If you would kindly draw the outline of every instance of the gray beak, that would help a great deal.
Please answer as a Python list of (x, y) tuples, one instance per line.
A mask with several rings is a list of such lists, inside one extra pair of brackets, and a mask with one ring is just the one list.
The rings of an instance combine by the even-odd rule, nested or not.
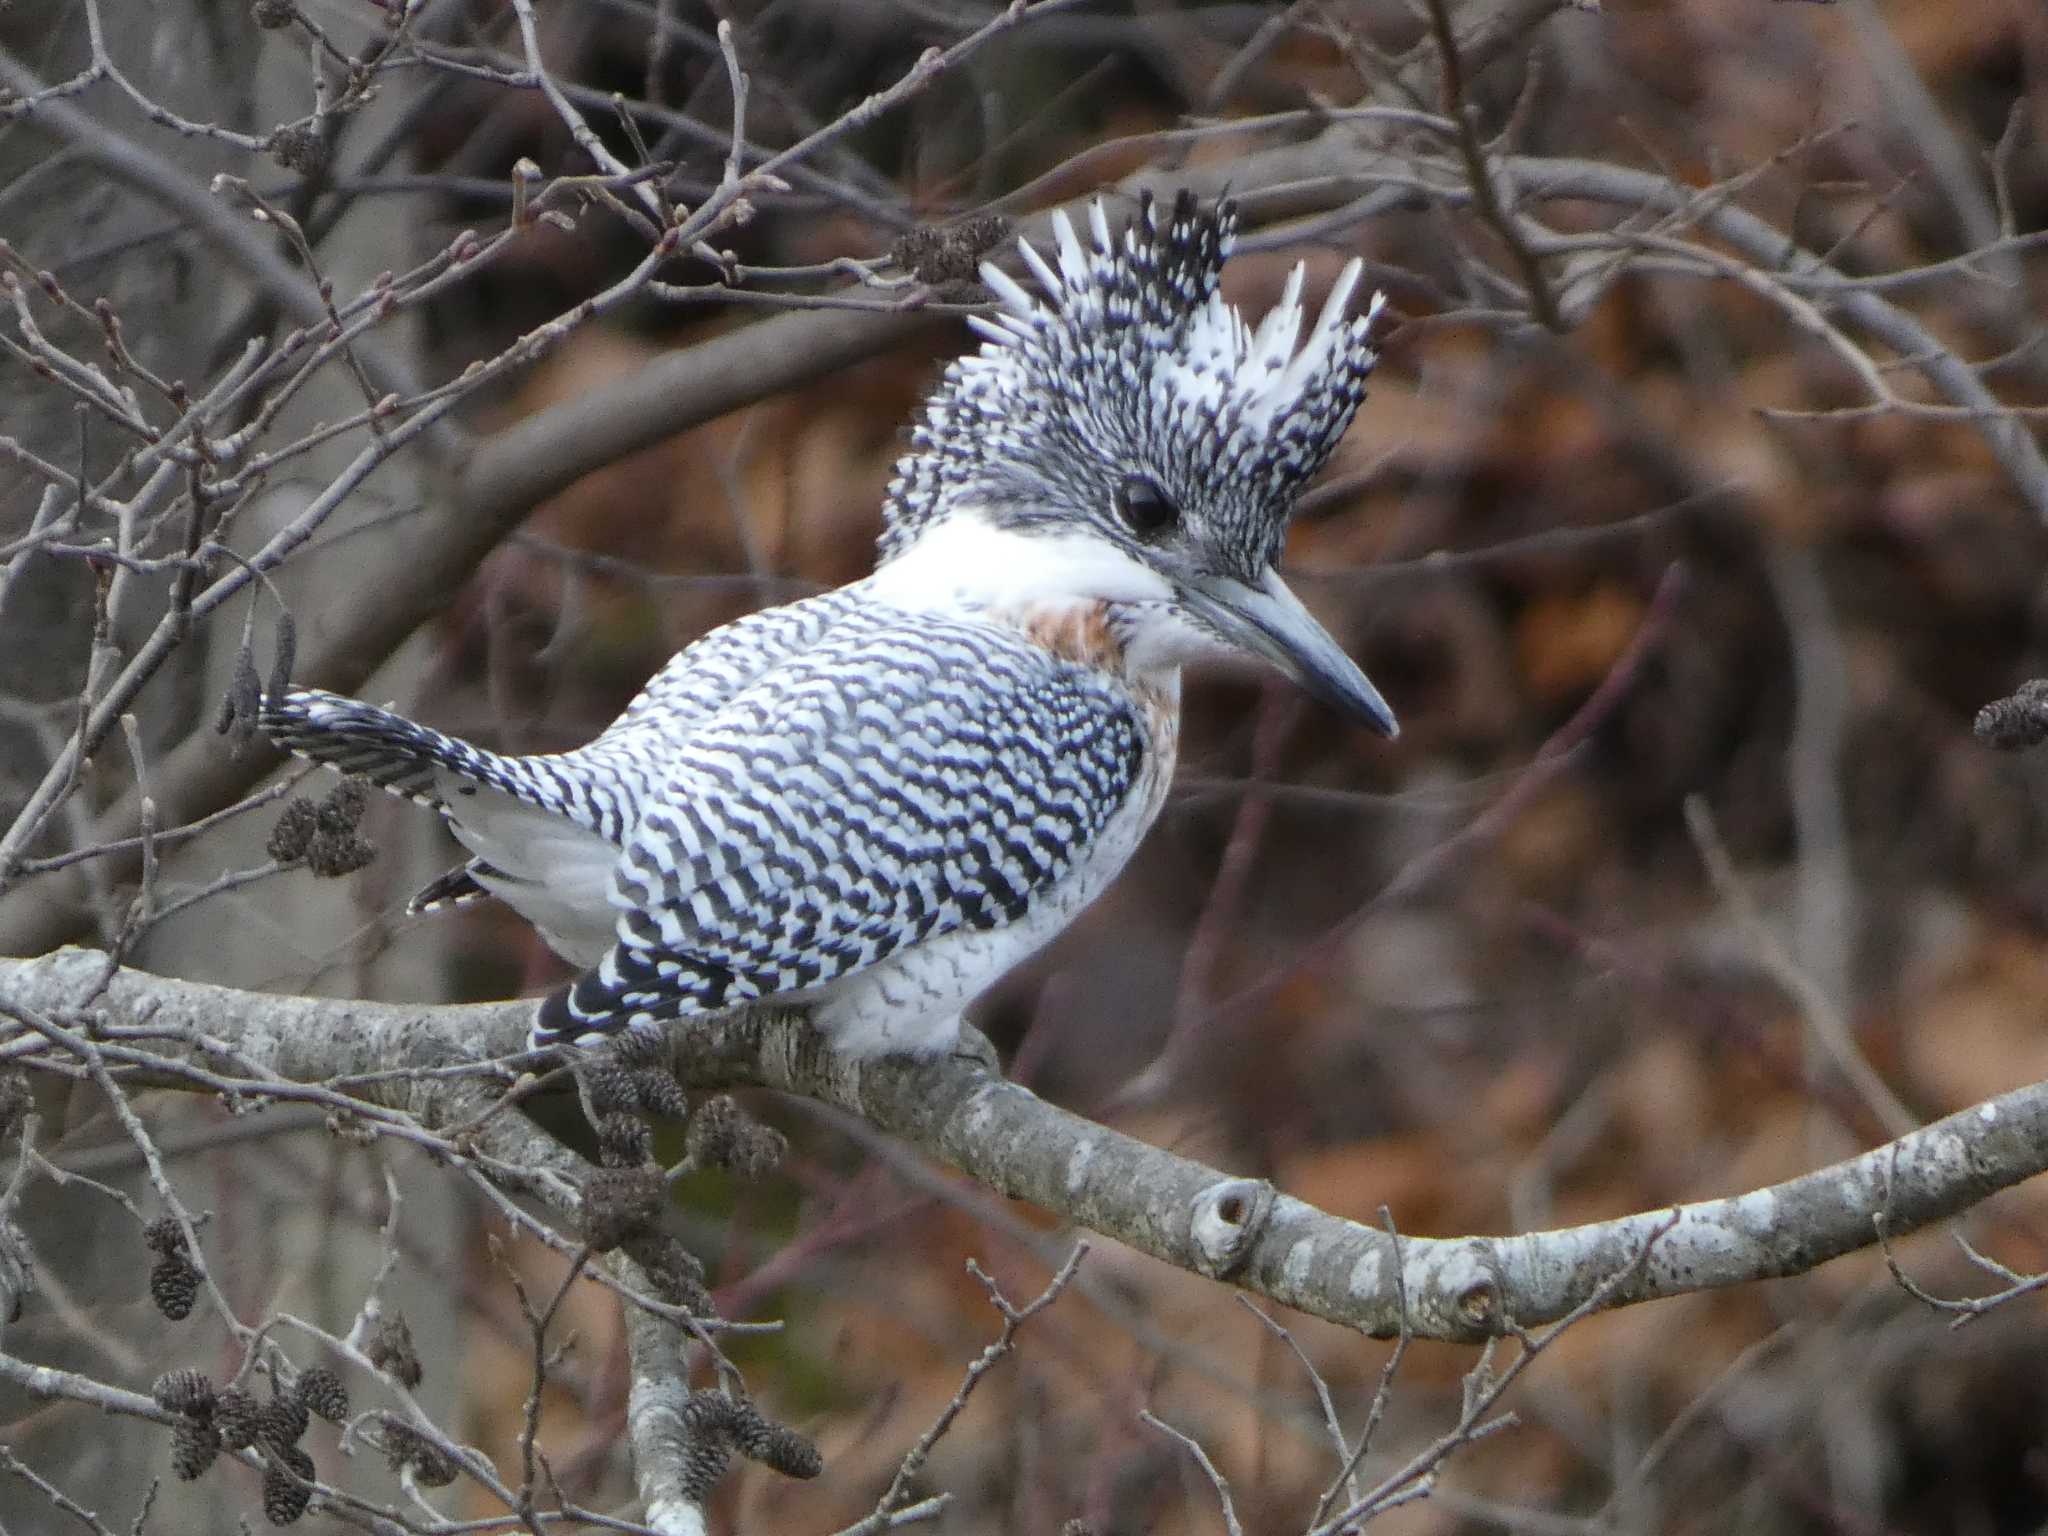
[(1270, 567), (1255, 586), (1228, 577), (1201, 575), (1180, 584), (1186, 606), (1230, 643), (1268, 661), (1310, 693), (1389, 738), (1399, 735), (1394, 714), (1376, 688)]

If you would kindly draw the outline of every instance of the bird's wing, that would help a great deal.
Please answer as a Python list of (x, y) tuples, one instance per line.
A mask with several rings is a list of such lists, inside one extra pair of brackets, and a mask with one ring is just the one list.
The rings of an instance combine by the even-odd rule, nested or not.
[(264, 700), (260, 724), (285, 749), (447, 814), (459, 825), (477, 814), (469, 803), (481, 799), (497, 814), (534, 814), (566, 820), (616, 846), (638, 818), (639, 802), (658, 788), (676, 743), (750, 682), (828, 632), (855, 604), (837, 592), (745, 616), (706, 635), (677, 654), (605, 732), (581, 748), (565, 753), (509, 757), (479, 748), (372, 705), (315, 689), (294, 689)]
[(458, 839), (477, 857), (422, 890), (407, 907), (414, 913), (496, 894), (536, 924), (556, 950), (586, 966), (608, 950), (613, 925), (606, 893), (622, 843), (662, 781), (681, 741), (753, 680), (817, 640), (859, 604), (838, 592), (742, 617), (706, 635), (677, 655), (604, 733), (581, 749), (561, 754), (508, 757), (478, 748), (371, 705), (316, 690), (294, 690), (264, 700), (262, 725), (280, 746), (443, 812)]
[(737, 694), (694, 728), (626, 846), (613, 878), (617, 944), (601, 963), (544, 1005), (533, 1039), (541, 1046), (818, 987), (875, 964), (902, 947), (957, 929), (991, 929), (1016, 920), (1081, 857), (1138, 781), (1144, 741), (1129, 699), (1098, 677), (1018, 637), (963, 623), (883, 610), (844, 624)]
[(639, 818), (642, 806), (659, 790), (679, 745), (721, 708), (760, 677), (817, 642), (861, 606), (844, 591), (835, 591), (745, 616), (708, 633), (679, 652), (644, 687), (617, 720), (585, 746), (563, 754), (524, 761), (548, 764), (569, 783), (576, 805), (574, 819), (618, 846)]

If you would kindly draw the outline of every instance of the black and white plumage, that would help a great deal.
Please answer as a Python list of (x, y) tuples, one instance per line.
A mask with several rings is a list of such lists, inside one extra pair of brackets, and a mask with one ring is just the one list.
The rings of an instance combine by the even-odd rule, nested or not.
[(262, 723), (280, 745), (437, 808), (474, 857), (422, 897), (502, 897), (585, 972), (541, 1006), (533, 1041), (551, 1046), (769, 999), (804, 1003), (838, 1047), (857, 1054), (948, 1049), (967, 1001), (1062, 928), (1117, 875), (1157, 815), (1173, 771), (1183, 662), (1231, 648), (1259, 654), (1388, 735), (1394, 726), (1383, 700), (1272, 572), (1294, 501), (1352, 420), (1373, 361), (1366, 316), (1346, 316), (1359, 268), (1349, 266), (1303, 340), (1298, 267), (1279, 306), (1253, 332), (1217, 293), (1236, 214), (1182, 197), (1166, 220), (1149, 201), (1119, 237), (1096, 205), (1087, 242), (1059, 216), (1054, 263), (1025, 247), (1043, 301), (992, 266), (983, 273), (1003, 305), (978, 352), (950, 366), (892, 482), (877, 573), (847, 588), (736, 621), (679, 653), (611, 727), (582, 749), (550, 756), (500, 757), (367, 705), (306, 689), (266, 701)]

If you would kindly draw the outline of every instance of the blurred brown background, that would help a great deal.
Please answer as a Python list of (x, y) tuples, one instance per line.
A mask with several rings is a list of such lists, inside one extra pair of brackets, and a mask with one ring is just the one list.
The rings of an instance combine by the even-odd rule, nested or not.
[[(1514, 256), (1481, 221), (1420, 195), (1361, 220), (1269, 224), (1247, 241), (1226, 288), (1254, 316), (1305, 259), (1313, 295), (1349, 253), (1369, 259), (1395, 313), (1371, 397), (1289, 547), (1291, 576), (1395, 704), (1405, 734), (1387, 747), (1257, 676), (1205, 676), (1190, 690), (1182, 781), (1157, 832), (1111, 895), (979, 1011), (1015, 1076), (1056, 1101), (1344, 1214), (1418, 1234), (1535, 1230), (1743, 1190), (1885, 1140), (1885, 1116), (1833, 1071), (1766, 932), (1913, 1117), (1931, 1119), (2048, 1072), (2048, 881), (2041, 765), (1972, 740), (1974, 710), (2042, 670), (2045, 529), (1991, 439), (2039, 423), (1879, 409), (1830, 343), (1730, 273), (1630, 272), (1554, 334), (1474, 273), (1521, 280)], [(2044, 255), (2023, 237), (2048, 228), (2048, 12), (2028, 0), (1895, 0), (1891, 4), (1611, 3), (1561, 11), (1466, 82), (1479, 126), (1504, 152), (1633, 166), (1733, 203), (1856, 278), (1957, 264), (1881, 291), (2018, 408), (2048, 402)], [(2048, 1526), (2048, 1323), (2034, 1299), (1952, 1332), (1865, 1254), (1799, 1280), (1639, 1308), (1579, 1326), (1516, 1392), (1521, 1427), (1460, 1453), (1433, 1494), (1376, 1522), (1385, 1531), (2033, 1532)], [(634, 455), (553, 498), (458, 594), (403, 672), (404, 705), (431, 724), (499, 748), (540, 751), (587, 739), (673, 650), (720, 620), (863, 574), (904, 424), (965, 328), (939, 319), (900, 350)], [(763, 1400), (821, 1440), (829, 1470), (811, 1486), (739, 1469), (714, 1504), (714, 1529), (825, 1531), (860, 1517), (997, 1323), (962, 1260), (974, 1254), (1022, 1300), (1065, 1249), (1046, 1223), (800, 1105), (762, 1102), (799, 1151), (767, 1184), (689, 1188), (689, 1231), (733, 1316), (783, 1316), (787, 1332), (736, 1351)], [(1089, 148), (1196, 121), (1401, 98), (1381, 66), (1426, 54), (1426, 11), (1397, 4), (1138, 4), (1052, 16), (994, 47), (824, 165), (889, 216), (797, 195), (765, 206), (734, 245), (742, 264), (784, 267), (882, 253), (900, 233), (1013, 193), (1017, 217), (1143, 166), (1228, 162), (1244, 139)], [(1036, 1324), (939, 1448), (924, 1481), (955, 1494), (943, 1530), (1049, 1533), (1076, 1515), (1103, 1532), (1218, 1530), (1214, 1494), (1177, 1448), (1135, 1421), (1147, 1404), (1210, 1448), (1250, 1530), (1299, 1530), (1336, 1467), (1300, 1365), (1220, 1288), (1098, 1243), (1079, 1287)], [(307, 919), (270, 973), (336, 986), (409, 956), (391, 991), (487, 998), (555, 982), (559, 966), (509, 913), (400, 920), (407, 869), (362, 874), (345, 924)], [(783, 142), (895, 77), (966, 15), (941, 4), (816, 2), (741, 8), (758, 137)], [(539, 95), (459, 82), (427, 97), (409, 128), (415, 172), (442, 184), (402, 205), (430, 241), (503, 215), (487, 195), (526, 156), (553, 174), (579, 162)], [(549, 229), (425, 314), (419, 352), (445, 378), (616, 277), (637, 251), (622, 224), (589, 218), (575, 234)], [(458, 1433), (503, 1456), (519, 1434), (530, 1343), (484, 1251), (482, 1213), (456, 1202), (457, 1237), (412, 1282), (454, 1305), (443, 1346)], [(683, 28), (650, 74), (647, 6), (608, 2), (546, 9), (548, 55), (563, 76), (718, 125), (730, 108), (704, 5), (661, 6)], [(491, 399), (476, 422), (496, 427), (630, 374), (652, 355), (756, 318), (750, 305), (647, 306), (578, 336)], [(542, 1434), (566, 1486), (615, 1481), (623, 1383), (615, 1310), (590, 1290)], [(1418, 1344), (1407, 1356), (1371, 1466), (1385, 1470), (1450, 1425), (1470, 1350)], [(1287, 1316), (1354, 1434), (1389, 1348)], [(323, 1189), (327, 1244), (378, 1215), (318, 1132), (282, 1144), (288, 1190)], [(1971, 1217), (1971, 1239), (2022, 1272), (2048, 1268), (2048, 1199), (2029, 1187)], [(1944, 1293), (1988, 1289), (1942, 1233), (1900, 1247), (1919, 1282)], [(1683, 809), (1694, 796), (1729, 851), (1755, 920), (1710, 881)], [(226, 898), (159, 941), (188, 968), (259, 896)], [(371, 813), (385, 848), (442, 838), (427, 816), (399, 805)], [(1626, 211), (1589, 202), (1542, 207), (1554, 231), (1614, 230)], [(655, 150), (712, 182), (724, 151), (680, 133)], [(1864, 340), (1876, 368), (1909, 401), (1933, 400), (1894, 351)], [(285, 1261), (248, 1251), (250, 1288)]]
[[(1406, 734), (1387, 750), (1272, 685), (1213, 677), (1192, 692), (1183, 788), (1133, 871), (1086, 921), (985, 1004), (981, 1020), (1041, 1092), (1340, 1212), (1432, 1234), (1559, 1225), (1759, 1185), (1881, 1138), (1881, 1123), (1815, 1063), (1800, 1011), (1705, 879), (1680, 806), (1703, 796), (1768, 925), (1846, 1015), (1873, 1063), (1915, 1114), (1930, 1118), (2047, 1071), (2039, 770), (1973, 743), (1970, 714), (2039, 668), (2043, 531), (1970, 424), (1872, 416), (1773, 421), (1761, 409), (1825, 410), (1860, 398), (1829, 352), (1735, 282), (1625, 279), (1568, 335), (1460, 321), (1453, 249), (1499, 250), (1425, 207), (1233, 264), (1232, 296), (1256, 315), (1298, 257), (1325, 277), (1350, 250), (1439, 283), (1389, 282), (1400, 316), (1368, 404), (1289, 554), (1298, 581), (1397, 704)], [(1384, 1518), (1390, 1529), (1587, 1529), (2032, 1531), (2048, 1520), (2042, 1318), (2028, 1303), (1958, 1336), (1913, 1306), (1870, 1257), (1797, 1281), (1588, 1323), (1526, 1391), (1523, 1429), (1464, 1456), (1440, 1497)], [(1517, 99), (1519, 150), (1659, 167), (1696, 186), (1743, 169), (1742, 205), (1853, 272), (1910, 268), (1982, 245), (1994, 207), (1986, 156), (2017, 109), (2009, 215), (2022, 233), (2048, 217), (2048, 20), (2016, 2), (1824, 8), (1719, 0), (1563, 16), (1479, 82), (1495, 129)], [(958, 332), (596, 475), (545, 509), (456, 609), (435, 719), (530, 745), (581, 740), (674, 643), (729, 611), (859, 573), (902, 423)], [(942, 1449), (931, 1482), (960, 1492), (954, 1527), (1042, 1531), (1079, 1512), (1114, 1530), (1211, 1528), (1207, 1489), (1130, 1415), (1147, 1400), (1217, 1454), (1254, 1529), (1291, 1529), (1331, 1471), (1294, 1363), (1205, 1283), (1099, 1252), (1089, 1271), (1108, 1297), (1068, 1300)], [(823, 1250), (781, 1298), (816, 1383), (831, 1476), (801, 1491), (762, 1475), (729, 1499), (741, 1527), (821, 1528), (848, 1517), (946, 1395), (992, 1319), (958, 1264), (970, 1252), (1034, 1279), (1039, 1270), (981, 1218), (822, 1141), (794, 1224)], [(1145, 8), (1101, 33), (1122, 46), (1018, 44), (982, 85), (1032, 124), (991, 169), (956, 97), (913, 108), (893, 170), (921, 206), (954, 204), (969, 173), (1008, 186), (1105, 137), (1172, 125), (1199, 108), (1237, 19)], [(2029, 250), (1980, 264), (1982, 278), (1898, 295), (1940, 338), (1971, 355), (2017, 353), (1995, 380), (2010, 401), (2040, 400), (2041, 259)], [(1344, 90), (1342, 49), (1303, 26), (1252, 70), (1232, 110), (1289, 106)], [(545, 405), (691, 332), (658, 321), (637, 334), (587, 335), (503, 405), (508, 416)], [(1411, 1443), (1443, 1425), (1465, 1352), (1428, 1346), (1411, 1357), (1391, 1431)], [(2048, 1263), (2041, 1195), (2004, 1198), (1972, 1230), (2022, 1270)], [(1354, 1412), (1385, 1350), (1310, 1324), (1301, 1335)], [(794, 218), (756, 228), (766, 261), (816, 260), (846, 238), (828, 222)], [(541, 307), (589, 282), (599, 251), (535, 251)], [(529, 942), (510, 919), (456, 937), (478, 967)], [(847, 14), (834, 45), (883, 75), (889, 46)], [(546, 131), (503, 121), (491, 155), (545, 154)], [(1930, 1283), (1963, 1283), (1940, 1238), (1909, 1248)], [(741, 1274), (778, 1239), (740, 1220), (729, 1234)], [(517, 327), (528, 292), (448, 323)], [(1369, 18), (1390, 47), (1417, 25), (1398, 11)], [(592, 23), (591, 64), (633, 40)], [(1649, 1473), (1637, 1462), (1682, 1417)], [(632, 563), (580, 566), (563, 548)], [(1042, 102), (1045, 75), (1079, 83)]]

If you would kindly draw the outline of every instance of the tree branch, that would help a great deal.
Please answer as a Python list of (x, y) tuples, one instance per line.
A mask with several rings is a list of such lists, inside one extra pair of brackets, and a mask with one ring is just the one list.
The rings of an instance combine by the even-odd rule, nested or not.
[[(1764, 1189), (1560, 1230), (1507, 1236), (1399, 1238), (1120, 1134), (1053, 1106), (967, 1057), (849, 1062), (832, 1054), (798, 1015), (774, 1012), (696, 1024), (672, 1037), (678, 1074), (695, 1086), (761, 1085), (807, 1096), (860, 1115), (987, 1185), (1159, 1258), (1376, 1336), (1397, 1335), (1405, 1318), (1414, 1336), (1467, 1342), (1564, 1318), (1640, 1257), (1648, 1237), (1669, 1225), (1638, 1272), (1602, 1299), (1615, 1306), (1803, 1273), (1834, 1257), (1876, 1245), (1879, 1218), (1893, 1236), (1947, 1218), (2048, 1168), (2048, 1083), (2019, 1088), (1846, 1161)], [(178, 1069), (225, 1045), (243, 1062), (303, 1085), (374, 1071), (379, 1081), (347, 1092), (406, 1111), (441, 1129), (473, 1114), (475, 1086), (417, 1074), (520, 1050), (532, 1002), (423, 1007), (255, 994), (118, 969), (91, 1005), (97, 1030), (146, 1027), (163, 1033), (161, 1083), (179, 1087)], [(61, 1016), (77, 1007), (105, 971), (104, 956), (69, 948), (34, 961), (0, 961), (0, 1005)], [(490, 1120), (524, 1139), (506, 1160), (572, 1175), (565, 1152), (515, 1114)], [(0, 1060), (40, 1049), (40, 1040), (0, 1038)]]
[[(33, 114), (24, 114), (25, 124), (70, 145), (105, 174), (170, 212), (180, 223), (199, 232), (206, 242), (296, 323), (314, 328), (327, 323), (327, 307), (315, 283), (284, 258), (270, 235), (218, 199), (177, 164), (67, 100), (43, 100)], [(411, 397), (423, 387), (406, 360), (365, 339), (357, 345), (377, 389)], [(37, 93), (43, 82), (11, 54), (0, 48), (0, 84), (24, 97)]]
[[(234, 1071), (258, 1091), (265, 1075), (313, 1086), (359, 1076), (372, 1080), (346, 1089), (351, 1099), (410, 1117), (427, 1131), (458, 1132), (442, 1148), (494, 1169), (516, 1171), (519, 1188), (573, 1221), (581, 1216), (581, 1189), (596, 1167), (517, 1112), (498, 1112), (482, 1078), (454, 1070), (518, 1050), (531, 1003), (421, 1008), (285, 997), (169, 981), (124, 968), (86, 1010), (95, 1036), (138, 1029), (158, 1037), (145, 1042), (164, 1064), (157, 1070), (131, 1065), (121, 1072), (121, 1086), (203, 1087), (200, 1080), (179, 1074), (182, 1067), (218, 1074), (223, 1054), (232, 1054)], [(699, 1536), (702, 1515), (675, 1492), (688, 1487), (694, 1462), (688, 1425), (642, 1411), (678, 1392), (688, 1397), (681, 1328), (643, 1305), (625, 1306), (633, 1470), (652, 1528), (668, 1536)], [(0, 962), (0, 1015), (67, 1017), (91, 994), (107, 969), (104, 955), (72, 947), (35, 962)], [(95, 1403), (104, 1410), (168, 1419), (153, 1400), (0, 1355), (0, 1375), (35, 1396)], [(604, 1254), (599, 1265), (614, 1287), (642, 1297), (654, 1290), (643, 1270), (622, 1252)], [(44, 1038), (28, 1028), (10, 1040), (0, 1030), (0, 1058), (19, 1057)]]

